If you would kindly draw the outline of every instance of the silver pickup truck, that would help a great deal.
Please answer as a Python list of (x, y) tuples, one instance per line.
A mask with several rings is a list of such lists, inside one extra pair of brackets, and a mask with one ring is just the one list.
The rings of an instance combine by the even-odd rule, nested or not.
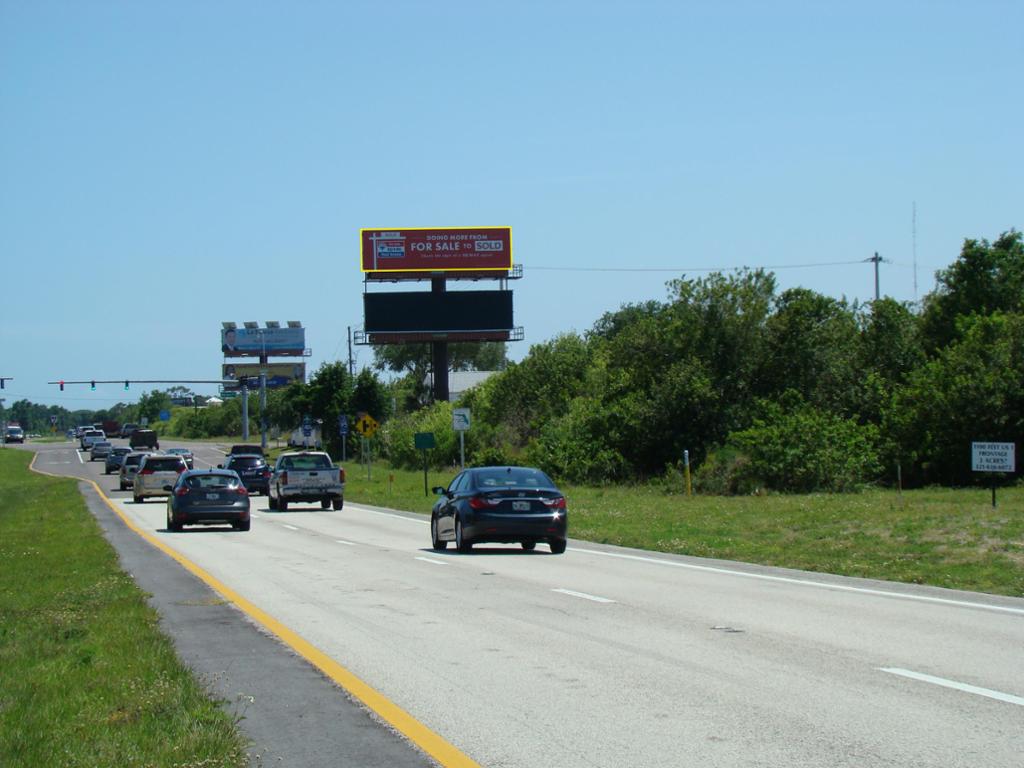
[(278, 457), (270, 479), (268, 499), (270, 510), (286, 511), (290, 503), (319, 501), (322, 509), (342, 510), (344, 501), (345, 469), (334, 466), (329, 455), (320, 451), (287, 452)]

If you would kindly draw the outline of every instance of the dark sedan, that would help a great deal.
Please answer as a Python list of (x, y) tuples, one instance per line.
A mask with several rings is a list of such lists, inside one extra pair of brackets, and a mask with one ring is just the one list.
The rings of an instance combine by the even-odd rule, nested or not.
[(436, 487), (433, 491), (441, 497), (434, 505), (431, 517), (431, 536), (434, 549), (443, 550), (449, 541), (454, 541), (459, 552), (469, 552), (474, 543), (487, 542), (520, 543), (524, 550), (533, 550), (537, 542), (547, 542), (553, 554), (562, 554), (566, 548), (567, 526), (567, 507), (565, 497), (550, 478), (538, 469), (519, 467), (484, 467), (463, 470), (446, 488)]
[(112, 472), (119, 471), (126, 455), (132, 451), (129, 447), (116, 446), (111, 449), (105, 460), (105, 474), (111, 474)]
[(217, 469), (205, 470), (188, 470), (180, 474), (175, 485), (163, 487), (170, 492), (167, 504), (167, 529), (171, 531), (181, 531), (184, 525), (230, 523), (235, 530), (250, 531), (250, 505), (248, 491), (234, 472)]
[(271, 469), (262, 455), (248, 454), (241, 455), (229, 455), (225, 464), (220, 466), (225, 469), (234, 471), (241, 479), (246, 488), (251, 492), (268, 496), (271, 473)]

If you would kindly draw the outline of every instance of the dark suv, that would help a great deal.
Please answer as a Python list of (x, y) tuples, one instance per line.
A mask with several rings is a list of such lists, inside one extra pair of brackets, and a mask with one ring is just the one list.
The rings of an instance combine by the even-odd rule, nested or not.
[(269, 466), (262, 455), (250, 454), (228, 455), (225, 464), (219, 466), (225, 469), (234, 471), (239, 477), (247, 490), (259, 494), (268, 495), (271, 470)]
[(263, 448), (259, 445), (253, 444), (238, 444), (232, 446), (228, 453), (228, 457), (235, 455), (257, 455), (263, 458), (264, 454)]
[(132, 449), (144, 449), (159, 450), (159, 446), (158, 437), (155, 431), (147, 429), (137, 429), (130, 434), (129, 439), (129, 444)]

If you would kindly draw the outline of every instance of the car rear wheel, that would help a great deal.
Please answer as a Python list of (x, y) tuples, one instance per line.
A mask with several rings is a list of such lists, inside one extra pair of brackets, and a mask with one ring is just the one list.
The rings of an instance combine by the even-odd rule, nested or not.
[(431, 519), (431, 529), (432, 547), (436, 550), (445, 550), (447, 547), (447, 542), (439, 539), (437, 529), (437, 523), (436, 519)]
[(139, 504), (144, 502), (144, 498), (141, 496), (137, 494), (133, 494), (133, 499), (134, 503)]
[(276, 499), (268, 493), (268, 508), (275, 511), (278, 507)]
[(460, 519), (457, 519), (455, 528), (456, 548), (461, 553), (467, 553), (471, 551), (472, 547), (472, 542), (464, 538), (462, 524)]
[(232, 526), (235, 530), (242, 531), (249, 531), (251, 526), (251, 521), (247, 520), (246, 521), (237, 523), (233, 523)]
[(333, 498), (332, 503), (333, 509), (337, 511), (343, 509), (344, 503), (343, 497)]
[(286, 499), (279, 497), (277, 505), (277, 509), (282, 512), (287, 511), (288, 507), (288, 503)]
[(549, 541), (550, 550), (552, 554), (561, 554), (565, 552), (567, 544), (566, 539), (553, 539)]
[(521, 544), (523, 550), (528, 551), (532, 551), (535, 549), (536, 543), (532, 541), (522, 541)]
[(329, 509), (331, 505), (331, 501), (328, 497), (327, 499), (322, 499), (320, 503), (323, 510)]
[(176, 523), (174, 522), (172, 514), (170, 510), (168, 510), (167, 515), (167, 530), (174, 532), (180, 532), (183, 527), (181, 523)]

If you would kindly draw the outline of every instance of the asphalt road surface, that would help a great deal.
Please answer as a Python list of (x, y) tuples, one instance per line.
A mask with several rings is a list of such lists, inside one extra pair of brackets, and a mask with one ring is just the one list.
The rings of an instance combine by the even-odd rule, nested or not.
[[(269, 511), (264, 497), (254, 497), (251, 532), (199, 528), (168, 534), (162, 500), (138, 504), (68, 447), (43, 446), (35, 467), (53, 473), (91, 475), (130, 519), (353, 674), (482, 766), (863, 766), (1021, 767), (1024, 757), (1024, 600), (650, 553), (571, 540), (566, 555), (551, 556), (543, 545), (528, 553), (515, 546), (477, 546), (472, 554), (432, 551), (426, 518), (349, 503), (339, 512), (302, 505), (283, 513)], [(323, 683), (279, 641), (262, 635), (269, 669), (282, 659), (292, 662), (261, 702), (261, 718), (290, 721), (302, 694), (275, 710), (274, 691), (302, 690), (303, 679)], [(185, 574), (182, 568), (153, 546), (136, 543), (132, 572), (158, 564), (166, 572)], [(328, 751), (344, 749), (349, 733), (329, 727), (339, 715), (313, 716)], [(218, 621), (251, 628), (242, 612), (221, 605)], [(219, 452), (194, 443), (198, 466), (217, 463)], [(267, 754), (285, 751), (274, 732), (260, 732)], [(118, 539), (139, 538), (111, 514)], [(322, 701), (347, 701), (341, 692), (327, 686)], [(167, 627), (176, 639), (191, 626), (178, 620)], [(400, 765), (397, 759), (373, 763), (353, 758), (349, 765)], [(160, 607), (163, 586), (145, 585)], [(381, 729), (399, 754), (405, 744)], [(401, 759), (427, 761), (410, 748)]]

